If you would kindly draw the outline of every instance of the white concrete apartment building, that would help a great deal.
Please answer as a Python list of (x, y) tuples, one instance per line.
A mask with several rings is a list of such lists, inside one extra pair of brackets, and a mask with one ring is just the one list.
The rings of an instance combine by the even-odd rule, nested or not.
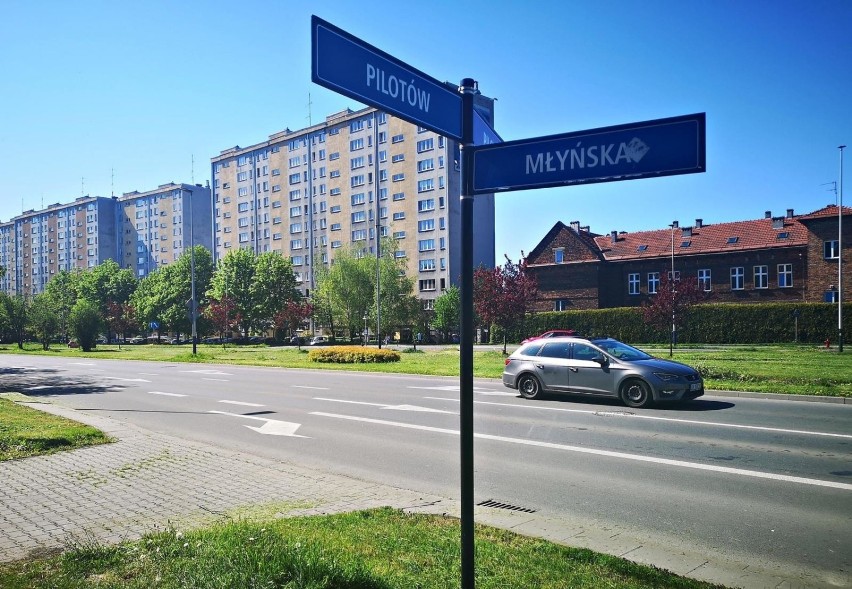
[[(332, 264), (337, 251), (354, 246), (358, 255), (375, 256), (378, 235), (396, 239), (395, 256), (406, 261), (406, 274), (415, 278), (415, 290), (428, 310), (440, 293), (461, 278), (460, 180), (457, 142), (370, 107), (354, 112), (348, 109), (326, 117), (325, 121), (298, 131), (284, 130), (253, 146), (228, 148), (212, 159), (215, 254), (219, 260), (233, 248), (252, 248), (255, 252), (276, 251), (291, 258), (304, 295), (309, 295), (314, 284), (313, 266)], [(474, 265), (494, 266), (494, 195), (476, 196), (474, 208)], [(492, 101), (478, 95), (477, 100), (491, 111)]]
[(194, 243), (212, 249), (211, 223), (212, 203), (209, 188), (193, 185), (169, 183), (144, 193), (132, 192), (119, 197), (80, 197), (70, 203), (57, 203), (40, 210), (30, 210), (0, 225), (0, 265), (7, 269), (0, 281), (0, 288), (8, 294), (28, 297), (41, 293), (52, 276), (62, 270), (93, 268), (109, 258), (141, 277), (161, 266), (174, 261), (189, 244), (189, 226), (192, 219)]

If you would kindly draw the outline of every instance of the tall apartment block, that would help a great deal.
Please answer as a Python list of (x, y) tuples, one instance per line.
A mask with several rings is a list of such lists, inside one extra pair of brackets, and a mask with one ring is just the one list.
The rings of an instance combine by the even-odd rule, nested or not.
[[(270, 136), (267, 141), (243, 148), (231, 147), (212, 159), (215, 253), (219, 260), (233, 248), (250, 248), (256, 252), (276, 251), (292, 259), (302, 293), (308, 296), (315, 285), (314, 268), (331, 265), (337, 252), (354, 247), (356, 255), (375, 256), (378, 237), (392, 236), (395, 241), (394, 256), (405, 261), (407, 275), (415, 278), (415, 289), (428, 310), (442, 291), (461, 279), (461, 236), (459, 150), (456, 142), (371, 107), (354, 112), (348, 109), (326, 117), (326, 121), (295, 132), (288, 129)], [(494, 195), (476, 196), (474, 208), (474, 265), (493, 267), (495, 259)], [(478, 105), (493, 113), (493, 100), (477, 95)]]
[(190, 244), (201, 245), (212, 251), (212, 205), (210, 188), (196, 185), (170, 183), (161, 185), (157, 189), (141, 193), (137, 191), (125, 193), (117, 199), (119, 220), (117, 225), (119, 232), (117, 260), (122, 268), (132, 269), (137, 277), (141, 278), (160, 267), (177, 260)]
[(190, 222), (195, 243), (212, 249), (211, 221), (212, 209), (210, 189), (195, 185), (169, 183), (146, 193), (131, 192), (121, 197), (81, 197), (70, 203), (51, 205), (40, 211), (30, 210), (0, 225), (0, 266), (5, 267), (6, 273), (0, 280), (0, 289), (11, 295), (33, 296), (42, 292), (50, 278), (59, 271), (92, 268), (109, 259), (116, 260), (123, 268), (131, 268), (138, 277), (175, 260), (189, 243)]

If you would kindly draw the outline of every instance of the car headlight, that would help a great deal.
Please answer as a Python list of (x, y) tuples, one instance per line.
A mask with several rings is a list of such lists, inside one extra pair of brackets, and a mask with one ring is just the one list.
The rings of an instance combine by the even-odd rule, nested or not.
[(654, 375), (664, 382), (669, 382), (674, 381), (679, 379), (679, 376), (675, 374), (660, 372), (654, 372)]

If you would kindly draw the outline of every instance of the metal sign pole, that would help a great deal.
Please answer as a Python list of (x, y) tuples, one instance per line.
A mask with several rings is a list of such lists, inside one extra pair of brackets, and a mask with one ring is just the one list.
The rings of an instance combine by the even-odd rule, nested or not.
[(473, 589), (475, 584), (474, 518), (473, 373), (474, 308), (473, 303), (473, 227), (474, 197), (471, 188), (473, 133), (474, 96), (478, 91), (476, 82), (469, 77), (461, 81), (459, 90), (462, 94), (461, 187), (461, 322), (460, 345), (460, 441), (461, 495), (461, 589)]

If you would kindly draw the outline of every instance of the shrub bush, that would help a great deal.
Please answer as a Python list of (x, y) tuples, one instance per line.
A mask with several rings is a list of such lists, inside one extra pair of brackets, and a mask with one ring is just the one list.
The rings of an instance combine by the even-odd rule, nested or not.
[(401, 358), (400, 354), (394, 350), (373, 348), (362, 346), (330, 346), (310, 350), (308, 354), (308, 359), (313, 362), (330, 363), (379, 363), (398, 362)]
[[(757, 304), (709, 303), (692, 306), (685, 322), (677, 328), (678, 343), (711, 343), (738, 344), (761, 343), (788, 343), (796, 340), (796, 322), (792, 312), (798, 310), (798, 342), (821, 343), (828, 337), (833, 341), (837, 338), (837, 305), (826, 303), (761, 303)], [(516, 342), (551, 329), (573, 329), (583, 336), (609, 336), (628, 342), (669, 342), (670, 333), (644, 324), (640, 307), (536, 313), (527, 317), (522, 327), (508, 334), (508, 341)], [(852, 304), (845, 302), (843, 312), (845, 334), (852, 328)], [(490, 331), (490, 343), (502, 344), (503, 332), (495, 326)]]

